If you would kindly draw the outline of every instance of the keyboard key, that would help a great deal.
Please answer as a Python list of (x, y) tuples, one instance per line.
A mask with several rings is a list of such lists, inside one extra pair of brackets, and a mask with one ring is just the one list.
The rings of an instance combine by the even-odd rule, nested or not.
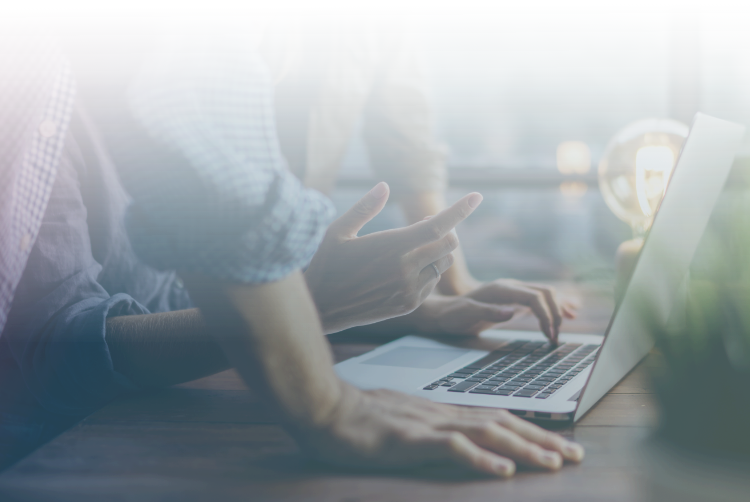
[(541, 390), (546, 386), (536, 385), (528, 385), (524, 387), (524, 389), (533, 390)]
[(536, 390), (531, 390), (523, 389), (512, 395), (515, 397), (531, 397), (535, 395), (538, 391)]
[(552, 394), (545, 392), (543, 393), (541, 393), (536, 396), (537, 399), (546, 399)]
[(480, 386), (476, 387), (476, 390), (492, 390), (498, 386), (492, 385), (478, 385)]
[(423, 388), (423, 390), (433, 390), (439, 386), (435, 384), (431, 384)]
[(450, 392), (465, 392), (472, 389), (473, 388), (479, 384), (475, 382), (471, 382), (465, 381), (460, 383), (447, 390)]
[(506, 382), (509, 379), (507, 378), (503, 378), (493, 377), (487, 381), (489, 385), (489, 383), (495, 383), (497, 382), (498, 384)]
[(500, 388), (492, 393), (496, 395), (507, 396), (511, 395), (514, 391), (516, 389), (504, 389)]
[(474, 367), (483, 368), (498, 361), (501, 358), (508, 354), (506, 351), (493, 351), (488, 354), (482, 358), (476, 361), (468, 366), (466, 367)]
[(483, 390), (476, 388), (473, 389), (468, 392), (474, 394), (493, 394), (495, 393), (491, 390)]
[(511, 390), (513, 391), (518, 390), (522, 387), (521, 386), (513, 385), (505, 385), (499, 388), (502, 390)]
[(440, 385), (443, 386), (448, 387), (452, 387), (454, 384), (454, 382), (444, 382)]
[(467, 377), (471, 374), (457, 373), (453, 373), (449, 375), (448, 374), (448, 378), (455, 378), (462, 379)]

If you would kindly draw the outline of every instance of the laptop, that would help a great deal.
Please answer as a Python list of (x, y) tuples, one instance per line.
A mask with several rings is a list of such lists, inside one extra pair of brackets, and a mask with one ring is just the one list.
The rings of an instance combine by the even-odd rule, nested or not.
[[(491, 330), (476, 338), (405, 336), (365, 354), (337, 364), (334, 369), (342, 379), (362, 389), (387, 388), (444, 403), (509, 409), (517, 415), (540, 420), (577, 421), (641, 361), (654, 345), (649, 328), (653, 322), (666, 323), (674, 310), (679, 309), (690, 264), (716, 202), (724, 186), (745, 130), (744, 126), (697, 113), (694, 121), (621, 301), (615, 310), (605, 334), (561, 334), (558, 346), (552, 346), (540, 332)], [(648, 301), (649, 313), (646, 317), (643, 310), (644, 301)]]

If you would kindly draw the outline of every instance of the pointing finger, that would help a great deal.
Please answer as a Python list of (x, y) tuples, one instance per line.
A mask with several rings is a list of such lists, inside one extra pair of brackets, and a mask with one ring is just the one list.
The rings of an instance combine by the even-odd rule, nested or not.
[(476, 209), (483, 199), (480, 193), (472, 193), (465, 196), (450, 207), (429, 219), (424, 220), (404, 228), (393, 231), (398, 246), (405, 250), (410, 250), (441, 239), (453, 229), (459, 223), (465, 219)]

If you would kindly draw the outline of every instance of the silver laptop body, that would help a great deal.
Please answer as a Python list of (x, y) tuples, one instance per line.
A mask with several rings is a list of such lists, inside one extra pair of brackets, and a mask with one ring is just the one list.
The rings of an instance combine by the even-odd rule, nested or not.
[(335, 368), (341, 378), (363, 389), (387, 388), (445, 403), (510, 409), (518, 415), (536, 419), (577, 421), (633, 368), (654, 346), (641, 309), (646, 298), (650, 309), (649, 322), (666, 322), (679, 302), (691, 261), (728, 175), (745, 130), (743, 126), (701, 114), (697, 114), (622, 300), (613, 315), (605, 335), (561, 334), (559, 347), (550, 346), (542, 334), (528, 331), (489, 330), (477, 338), (406, 336), (362, 355), (337, 364)]

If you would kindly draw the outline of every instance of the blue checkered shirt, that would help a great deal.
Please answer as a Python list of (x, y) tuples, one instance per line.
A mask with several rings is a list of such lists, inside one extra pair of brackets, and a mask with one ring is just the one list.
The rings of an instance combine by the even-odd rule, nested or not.
[(273, 83), (261, 56), (243, 34), (205, 37), (192, 34), (160, 48), (143, 67), (128, 93), (130, 113), (150, 137), (171, 153), (172, 161), (156, 165), (143, 158), (122, 169), (122, 177), (136, 201), (126, 222), (135, 251), (145, 260), (156, 267), (198, 272), (226, 280), (250, 283), (259, 283), (277, 280), (306, 265), (316, 250), (334, 214), (331, 202), (319, 192), (305, 188), (287, 168), (278, 143), (273, 106)]
[[(308, 264), (334, 214), (330, 201), (318, 192), (304, 188), (286, 168), (276, 138), (272, 100), (272, 81), (256, 50), (229, 38), (208, 43), (204, 40), (165, 47), (151, 58), (130, 88), (126, 108), (151, 145), (142, 152), (163, 151), (172, 163), (135, 156), (141, 163), (123, 162), (119, 172), (134, 201), (125, 222), (135, 251), (146, 261), (158, 267), (200, 273), (228, 281), (258, 283), (277, 280)], [(20, 278), (49, 197), (74, 99), (74, 84), (62, 54), (45, 46), (38, 51), (26, 50), (22, 59), (6, 55), (0, 62), (0, 71), (26, 76), (0, 86), (0, 258), (0, 331), (4, 325), (14, 290)], [(144, 143), (125, 143), (119, 144), (126, 149)]]

